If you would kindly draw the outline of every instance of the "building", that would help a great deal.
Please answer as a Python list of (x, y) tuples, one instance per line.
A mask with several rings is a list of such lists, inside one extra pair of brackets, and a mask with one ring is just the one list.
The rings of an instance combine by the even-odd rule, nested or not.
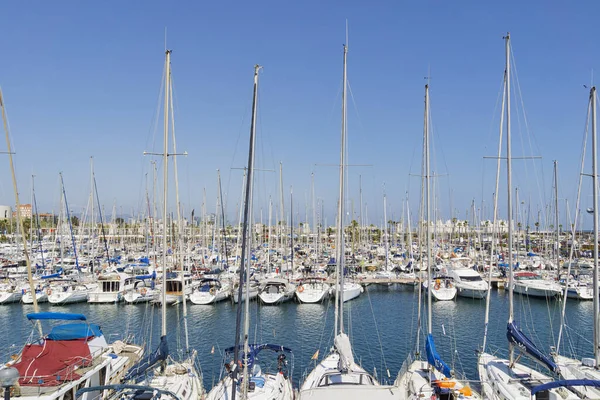
[(0, 206), (0, 220), (5, 219), (3, 220), (9, 219), (11, 218), (13, 214), (12, 209), (10, 206)]
[[(32, 205), (30, 204), (20, 204), (18, 209), (19, 211), (19, 216), (22, 218), (31, 218), (32, 216)], [(16, 211), (12, 213), (13, 217), (16, 217)]]

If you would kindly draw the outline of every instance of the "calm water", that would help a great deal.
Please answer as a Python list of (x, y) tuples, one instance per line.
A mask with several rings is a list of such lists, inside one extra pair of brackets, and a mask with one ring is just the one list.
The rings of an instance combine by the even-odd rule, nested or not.
[[(376, 372), (381, 381), (393, 381), (407, 355), (415, 350), (417, 326), (417, 292), (403, 285), (384, 286), (370, 285), (360, 297), (346, 304), (346, 321), (356, 358), (370, 372)], [(294, 384), (298, 384), (315, 363), (310, 359), (318, 349), (322, 357), (333, 344), (333, 304), (327, 303), (316, 305), (290, 303), (270, 307), (251, 304), (251, 342), (282, 344), (294, 350)], [(482, 343), (485, 301), (460, 298), (453, 302), (433, 302), (433, 330), (438, 351), (452, 368), (463, 373), (470, 379), (477, 379), (475, 351)], [(197, 349), (207, 391), (218, 380), (222, 361), (222, 350), (233, 345), (235, 328), (235, 307), (228, 301), (212, 306), (188, 305), (188, 324), (190, 347)], [(134, 334), (138, 342), (145, 341), (153, 348), (158, 342), (160, 330), (160, 308), (147, 305), (93, 305), (85, 303), (62, 307), (51, 306), (47, 303), (40, 305), (41, 310), (82, 313), (92, 322), (100, 324), (108, 339), (120, 338), (127, 334)], [(543, 349), (547, 350), (556, 343), (562, 302), (528, 299), (515, 294), (515, 317), (524, 331)], [(567, 306), (568, 329), (561, 353), (568, 355), (578, 352), (579, 357), (591, 354), (592, 302), (568, 301)], [(0, 348), (5, 348), (14, 344), (18, 350), (33, 328), (24, 316), (33, 310), (32, 306), (14, 304), (0, 307)], [(508, 292), (493, 290), (491, 305), (488, 350), (506, 354), (507, 342), (505, 335), (508, 309)], [(182, 313), (181, 306), (169, 306), (168, 311), (169, 344), (172, 354), (183, 348)], [(424, 341), (422, 337), (420, 347), (424, 355)], [(427, 321), (425, 313), (423, 323)]]

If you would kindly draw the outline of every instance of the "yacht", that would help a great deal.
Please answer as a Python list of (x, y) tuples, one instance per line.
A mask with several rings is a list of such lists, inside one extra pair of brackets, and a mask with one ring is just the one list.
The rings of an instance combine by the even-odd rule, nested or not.
[(516, 293), (533, 297), (550, 298), (561, 296), (562, 292), (562, 287), (558, 282), (548, 279), (543, 279), (541, 275), (533, 272), (525, 272), (514, 273), (513, 293)]
[(434, 300), (439, 301), (449, 301), (455, 299), (458, 291), (454, 283), (452, 278), (449, 276), (438, 276), (431, 281), (425, 280), (423, 283), (423, 287), (426, 291), (430, 289), (431, 285), (431, 292)]
[(482, 279), (481, 275), (476, 271), (474, 269), (461, 267), (463, 268), (449, 268), (447, 271), (448, 275), (453, 278), (454, 284), (457, 290), (457, 296), (475, 299), (484, 299), (487, 295), (488, 287), (488, 283)]

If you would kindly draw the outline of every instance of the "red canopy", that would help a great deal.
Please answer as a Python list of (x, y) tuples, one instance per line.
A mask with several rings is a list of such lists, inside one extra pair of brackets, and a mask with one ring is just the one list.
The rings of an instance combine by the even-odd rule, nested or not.
[(75, 372), (75, 368), (87, 366), (91, 363), (92, 358), (87, 341), (83, 340), (55, 341), (51, 340), (45, 340), (43, 345), (35, 344), (26, 345), (23, 350), (20, 362), (14, 365), (18, 370), (21, 377), (19, 381), (20, 385), (27, 386), (55, 386), (59, 385), (64, 381), (71, 381), (80, 378), (79, 374)]

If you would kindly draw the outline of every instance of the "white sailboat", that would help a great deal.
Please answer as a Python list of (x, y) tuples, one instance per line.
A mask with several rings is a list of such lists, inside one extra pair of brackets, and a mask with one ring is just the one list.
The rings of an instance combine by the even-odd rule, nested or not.
[[(564, 387), (551, 387), (543, 390), (545, 396), (535, 394), (533, 388), (553, 382), (553, 378), (517, 361), (514, 354), (515, 343), (521, 352), (520, 356), (525, 353), (551, 370), (556, 371), (556, 364), (535, 346), (516, 325), (513, 315), (513, 239), (512, 216), (512, 172), (510, 116), (510, 38), (508, 33), (505, 38), (506, 48), (505, 88), (503, 106), (506, 104), (506, 145), (507, 175), (507, 206), (508, 232), (508, 252), (509, 290), (509, 311), (507, 333), (509, 340), (509, 359), (504, 359), (485, 352), (489, 314), (490, 295), (486, 299), (486, 307), (484, 341), (478, 360), (478, 370), (481, 382), (483, 395), (486, 399), (495, 400), (540, 399), (554, 398), (559, 399), (578, 399), (576, 395)], [(497, 195), (494, 202), (494, 224), (497, 216)], [(496, 177), (496, 190), (499, 182), (499, 167)], [(501, 142), (498, 149), (500, 154)], [(502, 133), (502, 124), (500, 131)]]
[[(115, 385), (108, 388), (113, 390), (109, 399), (129, 399), (150, 398), (154, 400), (179, 399), (203, 399), (205, 394), (202, 381), (202, 377), (196, 365), (196, 351), (189, 349), (187, 330), (187, 318), (185, 302), (183, 297), (184, 330), (185, 338), (184, 360), (176, 361), (169, 353), (167, 341), (167, 321), (166, 310), (168, 306), (167, 293), (167, 240), (168, 234), (167, 230), (168, 190), (168, 157), (177, 155), (174, 143), (173, 153), (169, 153), (169, 112), (172, 112), (172, 94), (170, 60), (171, 51), (167, 49), (165, 64), (164, 134), (163, 169), (162, 248), (161, 335), (159, 347), (133, 367), (123, 379), (124, 382), (139, 382), (140, 385), (133, 384)], [(182, 278), (180, 291), (185, 292), (187, 283)], [(177, 182), (176, 167), (175, 161), (175, 179)], [(138, 380), (143, 376), (143, 381)], [(179, 251), (183, 250), (179, 245)]]
[(339, 171), (339, 189), (337, 215), (336, 253), (335, 314), (335, 334), (334, 345), (330, 353), (323, 358), (308, 375), (301, 386), (298, 395), (299, 399), (309, 399), (313, 400), (328, 399), (402, 399), (400, 392), (395, 386), (380, 385), (376, 378), (355, 362), (350, 339), (344, 331), (343, 304), (343, 291), (339, 289), (344, 287), (344, 261), (345, 261), (343, 225), (344, 217), (344, 185), (346, 177), (346, 104), (347, 71), (346, 64), (348, 47), (344, 44), (343, 59), (342, 119), (340, 160)]
[[(455, 374), (437, 353), (432, 332), (433, 321), (432, 302), (435, 293), (441, 297), (437, 300), (452, 300), (456, 295), (456, 288), (450, 285), (446, 280), (442, 280), (444, 287), (438, 281), (431, 282), (432, 271), (431, 260), (433, 260), (431, 238), (431, 202), (429, 145), (430, 141), (429, 124), (429, 86), (428, 83), (425, 87), (424, 147), (424, 190), (425, 196), (424, 203), (426, 218), (427, 272), (427, 325), (428, 333), (426, 339), (426, 360), (418, 359), (413, 361), (410, 355), (405, 362), (398, 375), (396, 383), (401, 389), (404, 399), (445, 399), (450, 398), (473, 399), (481, 399), (480, 395), (470, 388), (469, 384), (455, 378)], [(420, 352), (419, 345), (419, 338), (417, 341), (417, 352)], [(420, 326), (417, 332), (418, 339), (420, 335)], [(418, 300), (421, 302), (421, 295)]]
[[(242, 289), (245, 285), (246, 293), (251, 294), (249, 274), (251, 241), (250, 224), (252, 211), (254, 164), (254, 149), (255, 143), (258, 89), (258, 77), (260, 66), (256, 65), (254, 71), (254, 87), (248, 163), (246, 180), (243, 219), (241, 234), (241, 248), (240, 273), (238, 292), (238, 297), (245, 300), (237, 305), (235, 345), (225, 350), (226, 361), (223, 378), (211, 389), (206, 398), (212, 400), (224, 399), (289, 400), (294, 399), (294, 392), (288, 368), (287, 358), (292, 353), (289, 348), (273, 344), (250, 344), (248, 340), (250, 327), (249, 296), (244, 296)], [(277, 371), (264, 371), (259, 363), (258, 354), (262, 360), (268, 352), (275, 353), (277, 360)], [(242, 312), (242, 306), (244, 311), (244, 318), (243, 339), (241, 338)], [(244, 344), (239, 344), (242, 339)]]

